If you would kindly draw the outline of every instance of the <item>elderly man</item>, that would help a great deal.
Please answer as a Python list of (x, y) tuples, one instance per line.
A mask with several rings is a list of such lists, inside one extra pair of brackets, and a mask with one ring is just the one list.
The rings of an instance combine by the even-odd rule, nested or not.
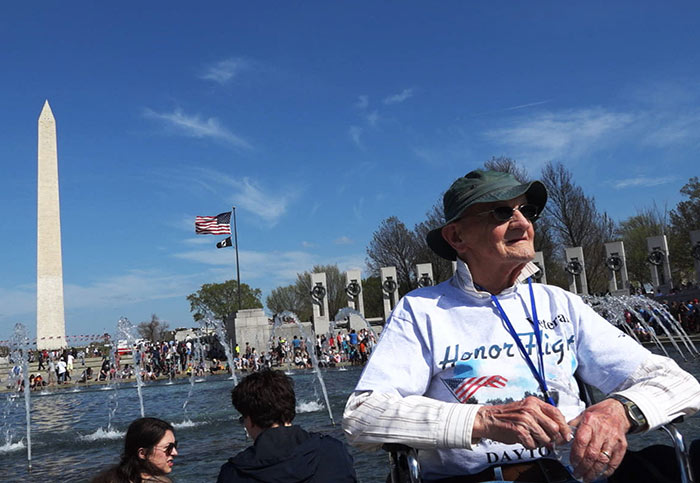
[[(621, 463), (627, 447), (626, 433), (650, 430), (683, 415), (693, 414), (700, 405), (700, 384), (669, 359), (654, 355), (596, 314), (577, 296), (554, 286), (521, 282), (533, 273), (534, 241), (533, 223), (546, 205), (547, 194), (544, 185), (537, 181), (521, 185), (510, 173), (476, 170), (456, 180), (444, 195), (445, 225), (428, 233), (427, 243), (440, 257), (457, 261), (457, 273), (444, 283), (410, 292), (397, 305), (386, 324), (381, 339), (346, 406), (343, 427), (351, 444), (370, 448), (386, 442), (403, 443), (420, 449), (419, 456), (426, 481), (567, 481), (572, 478), (553, 458), (552, 447), (570, 441), (576, 428), (570, 456), (575, 475), (588, 481), (612, 474)], [(586, 409), (573, 373), (610, 396)]]

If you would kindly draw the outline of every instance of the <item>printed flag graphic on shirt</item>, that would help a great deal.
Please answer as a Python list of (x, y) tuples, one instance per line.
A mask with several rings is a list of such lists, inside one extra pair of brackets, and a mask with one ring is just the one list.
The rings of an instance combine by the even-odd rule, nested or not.
[(506, 386), (507, 379), (499, 375), (491, 376), (471, 377), (463, 379), (443, 379), (443, 381), (453, 394), (461, 403), (465, 403), (476, 394), (478, 390), (484, 387), (495, 388), (502, 388)]
[(232, 241), (231, 237), (227, 237), (227, 238), (217, 243), (216, 246), (217, 248), (221, 248), (228, 247), (232, 246)]
[(231, 234), (230, 222), (231, 216), (231, 212), (227, 212), (214, 216), (197, 216), (195, 220), (195, 230), (197, 234), (212, 234), (216, 235), (225, 234)]

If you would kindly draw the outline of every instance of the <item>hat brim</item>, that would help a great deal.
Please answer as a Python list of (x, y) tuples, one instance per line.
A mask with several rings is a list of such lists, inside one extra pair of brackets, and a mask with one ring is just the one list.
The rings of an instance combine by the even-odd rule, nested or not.
[[(528, 202), (536, 205), (540, 207), (540, 212), (543, 210), (547, 200), (547, 192), (545, 186), (539, 181), (533, 181), (533, 182), (508, 188), (490, 193), (476, 200), (472, 203), (465, 207), (465, 209), (475, 204), (506, 201), (525, 195)], [(463, 211), (439, 227), (430, 231), (426, 237), (426, 241), (429, 247), (439, 256), (445, 259), (453, 261), (457, 260), (457, 254), (455, 250), (442, 236), (442, 229), (449, 224), (459, 219), (464, 211)]]

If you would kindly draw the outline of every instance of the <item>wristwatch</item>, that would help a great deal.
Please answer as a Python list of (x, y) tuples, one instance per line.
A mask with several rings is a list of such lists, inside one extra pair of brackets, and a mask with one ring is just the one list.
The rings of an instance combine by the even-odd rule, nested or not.
[(631, 425), (629, 433), (637, 433), (646, 429), (648, 425), (647, 419), (646, 418), (638, 406), (631, 400), (619, 394), (613, 394), (608, 397), (617, 400), (623, 405), (628, 419)]

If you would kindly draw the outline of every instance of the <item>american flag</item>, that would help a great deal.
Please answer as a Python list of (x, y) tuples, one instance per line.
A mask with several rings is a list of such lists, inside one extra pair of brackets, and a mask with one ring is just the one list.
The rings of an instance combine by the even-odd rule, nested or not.
[(225, 234), (231, 234), (230, 224), (231, 212), (227, 212), (216, 215), (218, 216), (197, 216), (195, 220), (195, 230), (197, 234), (212, 234), (216, 235)]
[(482, 387), (501, 388), (506, 386), (507, 379), (499, 375), (495, 375), (487, 377), (485, 376), (479, 377), (473, 377), (464, 379), (454, 391), (455, 395), (460, 402), (465, 403)]

